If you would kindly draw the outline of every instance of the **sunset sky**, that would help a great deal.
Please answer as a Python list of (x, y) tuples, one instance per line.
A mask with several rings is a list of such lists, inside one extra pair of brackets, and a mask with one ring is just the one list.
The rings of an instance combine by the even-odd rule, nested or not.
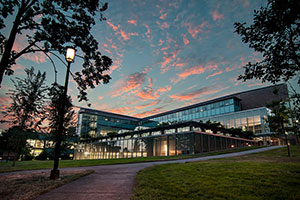
[[(110, 72), (112, 79), (108, 85), (101, 85), (94, 89), (87, 90), (91, 105), (91, 108), (116, 113), (138, 117), (144, 117), (177, 108), (245, 90), (249, 90), (269, 85), (255, 80), (245, 82), (237, 81), (238, 75), (243, 73), (242, 66), (250, 61), (254, 62), (261, 60), (261, 55), (248, 48), (246, 44), (242, 43), (240, 36), (234, 33), (234, 22), (243, 22), (252, 23), (253, 10), (266, 5), (266, 1), (256, 0), (226, 0), (222, 1), (210, 0), (163, 0), (159, 1), (125, 0), (113, 0), (108, 2), (108, 10), (104, 13), (108, 21), (98, 22), (92, 31), (99, 44), (99, 48), (102, 53), (112, 58), (113, 62)], [(6, 92), (13, 87), (11, 80), (16, 77), (24, 77), (24, 68), (32, 67), (47, 72), (47, 81), (49, 85), (54, 81), (53, 68), (48, 58), (42, 54), (37, 54), (26, 55), (19, 59), (14, 67), (15, 73), (12, 77), (5, 76), (0, 93), (0, 104), (4, 107), (9, 101)], [(70, 78), (69, 93), (73, 99), (73, 103), (77, 106), (88, 107), (86, 102), (79, 103), (76, 98), (78, 92), (74, 81)], [(59, 72), (59, 83), (64, 84), (65, 68), (61, 62), (54, 58)], [(72, 72), (80, 71), (82, 60), (77, 57), (71, 67)], [(19, 49), (25, 41), (25, 37), (20, 34), (16, 41), (14, 48)]]

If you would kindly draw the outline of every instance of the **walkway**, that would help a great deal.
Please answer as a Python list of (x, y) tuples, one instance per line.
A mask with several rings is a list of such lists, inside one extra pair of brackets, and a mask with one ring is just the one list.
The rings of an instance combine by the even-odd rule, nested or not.
[[(134, 185), (134, 180), (137, 172), (145, 168), (160, 164), (175, 163), (182, 163), (200, 161), (212, 159), (231, 157), (244, 155), (273, 149), (282, 147), (280, 146), (273, 146), (269, 147), (263, 148), (235, 153), (212, 156), (203, 157), (188, 159), (167, 161), (163, 161), (143, 163), (128, 164), (95, 166), (89, 167), (83, 167), (87, 169), (92, 169), (95, 171), (94, 173), (79, 179), (40, 196), (37, 200), (79, 200), (83, 199), (94, 200), (115, 200), (119, 199), (126, 200), (130, 200), (132, 193)], [(64, 168), (60, 171), (71, 169)]]

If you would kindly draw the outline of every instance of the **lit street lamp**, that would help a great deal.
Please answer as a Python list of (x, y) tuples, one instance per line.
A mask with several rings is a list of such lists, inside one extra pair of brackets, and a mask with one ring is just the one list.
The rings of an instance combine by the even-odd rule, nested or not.
[(59, 172), (58, 167), (59, 163), (60, 151), (61, 144), (63, 136), (64, 126), (63, 128), (64, 119), (65, 111), (66, 113), (65, 107), (67, 99), (68, 82), (69, 78), (70, 68), (71, 63), (73, 63), (75, 58), (75, 49), (71, 47), (67, 47), (66, 55), (65, 58), (68, 64), (67, 66), (67, 70), (66, 75), (64, 89), (61, 103), (59, 111), (59, 127), (57, 133), (55, 133), (56, 141), (54, 151), (54, 166), (52, 170), (51, 169), (50, 179), (54, 180), (59, 178)]

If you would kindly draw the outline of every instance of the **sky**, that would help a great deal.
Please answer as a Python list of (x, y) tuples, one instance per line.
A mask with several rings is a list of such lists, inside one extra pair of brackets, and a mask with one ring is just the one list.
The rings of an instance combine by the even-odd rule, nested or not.
[[(241, 41), (241, 37), (234, 32), (234, 22), (245, 22), (252, 24), (254, 10), (266, 5), (265, 0), (167, 0), (146, 1), (138, 0), (113, 0), (108, 2), (108, 10), (103, 14), (108, 20), (99, 22), (93, 27), (92, 32), (99, 44), (99, 49), (103, 55), (110, 57), (114, 61), (109, 73), (112, 78), (110, 83), (88, 90), (90, 108), (105, 111), (141, 118), (226, 95), (270, 85), (259, 80), (238, 81), (237, 77), (244, 72), (242, 67), (249, 62), (256, 62), (261, 60), (262, 56), (251, 49)], [(13, 76), (5, 76), (0, 93), (0, 104), (2, 109), (9, 104), (10, 100), (6, 94), (8, 90), (14, 88), (11, 80), (17, 77), (24, 78), (24, 69), (32, 66), (36, 69), (47, 73), (47, 84), (51, 84), (54, 80), (53, 68), (49, 59), (41, 53), (37, 53), (22, 56), (13, 68), (15, 72)], [(69, 82), (69, 89), (68, 94), (72, 96), (73, 104), (80, 107), (87, 107), (87, 102), (78, 102), (76, 84), (71, 78)], [(54, 58), (58, 71), (58, 81), (63, 85), (65, 76), (65, 66), (58, 60)], [(82, 60), (77, 56), (70, 69), (73, 73), (81, 70)], [(25, 35), (18, 35), (13, 49), (20, 49), (25, 41)]]

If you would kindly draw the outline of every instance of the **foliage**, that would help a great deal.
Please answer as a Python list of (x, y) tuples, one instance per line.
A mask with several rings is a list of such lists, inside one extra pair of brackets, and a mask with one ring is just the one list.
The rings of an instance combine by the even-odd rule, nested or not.
[(28, 76), (24, 79), (17, 78), (17, 81), (13, 81), (15, 89), (14, 90), (10, 90), (9, 95), (13, 102), (11, 103), (9, 107), (5, 112), (4, 118), (0, 123), (8, 123), (11, 125), (19, 127), (22, 130), (37, 130), (40, 126), (42, 122), (45, 118), (43, 115), (47, 88), (44, 83), (46, 74), (39, 71), (35, 74), (33, 68), (25, 69), (26, 75)]
[(263, 58), (264, 59), (254, 64), (250, 62), (246, 65), (244, 74), (238, 77), (244, 81), (255, 78), (274, 83), (278, 82), (282, 80), (287, 81), (298, 75), (298, 84), (300, 84), (299, 74), (300, 46), (300, 11), (300, 0), (268, 0), (267, 6), (254, 11), (253, 25), (246, 27), (246, 23), (241, 23), (237, 22), (234, 24), (235, 28), (235, 32), (241, 36), (244, 43), (248, 43), (250, 48), (252, 48), (256, 51), (262, 53)]
[(9, 150), (15, 153), (15, 156), (13, 166), (26, 146), (26, 140), (28, 135), (28, 131), (37, 130), (40, 128), (42, 122), (45, 118), (43, 114), (44, 114), (44, 106), (46, 95), (47, 88), (44, 84), (46, 74), (39, 71), (35, 75), (33, 67), (30, 69), (25, 69), (26, 75), (28, 76), (24, 79), (17, 78), (17, 81), (13, 81), (15, 88), (14, 90), (10, 90), (9, 96), (13, 101), (5, 112), (4, 120), (1, 120), (1, 123), (8, 123), (13, 126), (7, 132), (8, 136), (7, 143)]
[(30, 153), (30, 149), (27, 143), (25, 147), (25, 148), (22, 149), (21, 154), (21, 160), (24, 161), (29, 161), (34, 159), (34, 156)]
[[(65, 100), (64, 93), (64, 87), (54, 83), (50, 89), (49, 88), (49, 93), (50, 101), (48, 109), (47, 108), (48, 114), (47, 119), (50, 121), (49, 125), (51, 132), (51, 133), (55, 134), (59, 129), (60, 118), (60, 114), (64, 109), (63, 126), (63, 135), (67, 134), (69, 128), (74, 127), (75, 125), (74, 117), (75, 113), (73, 109), (71, 97), (69, 95)], [(64, 102), (63, 106), (62, 102)]]
[(212, 122), (209, 120), (205, 122), (202, 122), (201, 119), (199, 123), (202, 125), (200, 126), (204, 131), (206, 130), (210, 130), (214, 133), (216, 134), (219, 132), (225, 133), (229, 133), (231, 136), (236, 137), (246, 138), (251, 139), (254, 135), (255, 134), (251, 131), (245, 131), (240, 128), (226, 128), (219, 122)]
[(48, 159), (53, 160), (54, 156), (54, 153), (52, 149), (44, 149), (39, 155), (34, 158), (37, 160), (46, 160)]
[(269, 114), (267, 121), (269, 125), (269, 127), (272, 132), (276, 132), (280, 134), (285, 134), (286, 128), (286, 127), (289, 123), (290, 114), (290, 110), (285, 106), (285, 102), (277, 101), (273, 101), (272, 103), (267, 105), (267, 107), (272, 109), (271, 114), (270, 116)]
[(26, 147), (27, 142), (26, 141), (28, 137), (28, 132), (27, 132), (20, 128), (21, 127), (14, 126), (7, 130), (2, 133), (2, 138), (4, 142), (4, 146), (5, 145), (3, 150), (9, 152), (14, 152), (15, 154), (13, 165), (14, 166), (15, 165), (15, 161), (20, 157), (20, 155), (26, 151)]
[(108, 132), (107, 135), (109, 137), (113, 137), (119, 134), (116, 132)]
[[(87, 100), (86, 94), (85, 90), (89, 87), (93, 88), (100, 83), (107, 84), (111, 77), (107, 74), (102, 74), (111, 67), (112, 61), (110, 58), (100, 53), (98, 49), (98, 44), (91, 32), (92, 27), (96, 24), (95, 16), (101, 21), (107, 19), (103, 16), (103, 12), (108, 8), (108, 4), (97, 0), (86, 0), (82, 1), (64, 0), (12, 0), (8, 1), (0, 1), (0, 29), (6, 28), (6, 21), (12, 16), (14, 21), (7, 37), (0, 32), (0, 54), (1, 58), (0, 67), (0, 85), (5, 71), (8, 76), (13, 73), (11, 66), (15, 64), (18, 58), (25, 54), (37, 52), (42, 52), (49, 57), (48, 53), (58, 52), (63, 55), (67, 46), (72, 46), (80, 49), (80, 52), (83, 53), (83, 59), (82, 72), (75, 72), (74, 79), (78, 85), (79, 93), (79, 100)], [(16, 38), (25, 36), (27, 40), (27, 45), (22, 49), (18, 51), (12, 49)]]

